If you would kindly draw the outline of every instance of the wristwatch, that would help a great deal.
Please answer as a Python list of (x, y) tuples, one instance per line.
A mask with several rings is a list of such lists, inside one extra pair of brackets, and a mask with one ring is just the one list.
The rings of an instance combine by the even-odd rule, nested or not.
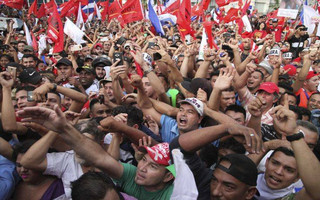
[(304, 138), (304, 132), (301, 130), (299, 130), (299, 132), (295, 134), (287, 136), (286, 135), (286, 139), (290, 142), (298, 140), (302, 138)]
[(56, 85), (54, 82), (53, 87), (50, 91), (52, 92), (56, 92), (57, 87), (57, 83)]
[(144, 74), (146, 75), (154, 70), (153, 69), (152, 67), (148, 68), (150, 69), (144, 70)]

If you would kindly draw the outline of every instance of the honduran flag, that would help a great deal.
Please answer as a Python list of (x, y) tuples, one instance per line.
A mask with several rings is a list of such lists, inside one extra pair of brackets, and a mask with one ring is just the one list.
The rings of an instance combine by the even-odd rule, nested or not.
[(159, 35), (164, 35), (164, 31), (161, 24), (159, 19), (152, 5), (151, 0), (149, 0), (148, 4), (149, 14), (148, 13), (149, 19), (154, 27), (156, 31)]

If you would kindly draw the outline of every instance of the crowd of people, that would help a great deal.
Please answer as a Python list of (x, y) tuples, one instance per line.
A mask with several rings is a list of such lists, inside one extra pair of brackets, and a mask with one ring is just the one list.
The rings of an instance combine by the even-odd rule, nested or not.
[[(308, 28), (299, 21), (246, 12), (253, 32), (240, 31), (237, 23), (214, 23), (211, 29), (215, 48), (201, 47), (204, 28), (200, 18), (190, 24), (196, 35), (187, 39), (179, 33), (179, 27), (170, 22), (162, 24), (165, 35), (157, 36), (149, 20), (137, 21), (123, 26), (115, 19), (102, 21), (95, 19), (83, 25), (86, 35), (83, 43), (79, 45), (65, 35), (64, 50), (60, 52), (53, 52), (54, 43), (46, 42), (46, 48), (41, 52), (28, 45), (25, 29), (13, 28), (13, 17), (24, 21), (32, 34), (39, 40), (48, 28), (47, 16), (40, 19), (1, 4), (1, 15), (8, 18), (6, 28), (1, 32), (0, 63), (1, 124), (0, 139), (0, 199), (56, 200), (67, 199), (81, 200), (96, 199), (131, 199), (150, 200), (181, 199), (272, 200), (320, 200), (320, 145), (319, 140), (320, 118), (320, 41), (317, 22), (311, 35), (307, 33)], [(220, 10), (216, 14), (221, 20), (226, 12)]]

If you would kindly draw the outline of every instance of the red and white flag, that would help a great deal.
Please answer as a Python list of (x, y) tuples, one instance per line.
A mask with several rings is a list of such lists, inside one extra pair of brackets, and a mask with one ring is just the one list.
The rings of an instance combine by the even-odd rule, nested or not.
[(136, 21), (138, 21), (144, 19), (143, 11), (142, 7), (141, 0), (129, 0), (123, 5), (122, 9), (121, 14), (125, 24), (130, 23)]
[[(48, 22), (47, 37), (54, 43), (53, 52), (53, 53), (57, 53), (63, 51), (64, 47), (64, 39), (63, 26), (60, 15), (59, 14), (57, 10), (58, 9), (53, 9), (53, 13), (50, 16), (48, 20)], [(57, 8), (56, 5), (55, 8)]]

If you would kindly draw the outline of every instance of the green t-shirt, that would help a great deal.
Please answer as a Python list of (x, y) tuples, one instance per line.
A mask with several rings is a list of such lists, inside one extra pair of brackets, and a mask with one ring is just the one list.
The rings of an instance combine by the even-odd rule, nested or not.
[(166, 187), (159, 191), (154, 192), (150, 192), (144, 189), (144, 187), (139, 185), (135, 183), (136, 167), (130, 164), (124, 163), (120, 163), (123, 165), (124, 169), (122, 177), (118, 179), (113, 180), (122, 188), (124, 192), (140, 200), (169, 200), (173, 191), (173, 184), (170, 184), (166, 186)]
[(295, 200), (296, 193), (292, 193), (288, 195), (279, 199), (280, 200)]

